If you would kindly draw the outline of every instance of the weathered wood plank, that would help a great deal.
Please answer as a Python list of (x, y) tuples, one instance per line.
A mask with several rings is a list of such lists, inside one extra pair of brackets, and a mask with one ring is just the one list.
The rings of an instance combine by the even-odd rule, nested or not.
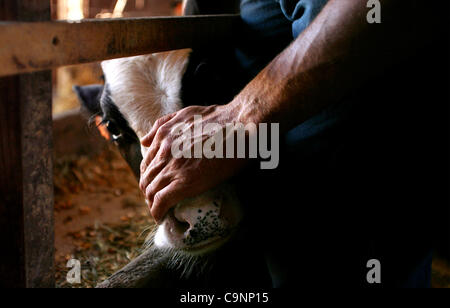
[[(51, 145), (52, 139), (51, 96), (51, 71), (17, 76), (0, 78), (0, 240), (2, 247), (0, 255), (0, 287), (49, 287), (54, 286), (53, 190), (52, 173), (52, 156)], [(7, 0), (0, 0), (0, 20), (42, 21), (50, 19), (50, 1), (24, 0), (13, 1)]]
[(0, 39), (2, 43), (0, 49), (0, 76), (50, 69), (59, 66), (91, 62), (128, 56), (199, 46), (232, 38), (233, 29), (239, 19), (238, 15), (218, 15), (214, 16), (194, 16), (97, 20), (89, 20), (73, 23), (63, 21), (53, 22), (25, 23), (0, 23)]
[(23, 178), (22, 182), (23, 188), (24, 232), (26, 279), (26, 287), (54, 287), (54, 209), (53, 186), (52, 117), (52, 71), (45, 71), (20, 76), (21, 134), (21, 145)]

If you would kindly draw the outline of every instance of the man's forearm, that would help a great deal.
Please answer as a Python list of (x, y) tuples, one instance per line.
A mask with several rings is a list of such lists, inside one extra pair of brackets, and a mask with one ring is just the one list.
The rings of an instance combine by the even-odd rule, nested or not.
[[(403, 57), (410, 40), (418, 35), (405, 15), (404, 1), (389, 0), (381, 1), (382, 5), (383, 20), (382, 24), (368, 24), (366, 17), (369, 10), (366, 0), (331, 0), (312, 24), (283, 52), (268, 65), (235, 99), (230, 105), (239, 115), (239, 121), (245, 123), (279, 122), (283, 131), (289, 130), (340, 99), (350, 90), (380, 72), (387, 66)], [(414, 1), (409, 1), (409, 13), (414, 12)]]

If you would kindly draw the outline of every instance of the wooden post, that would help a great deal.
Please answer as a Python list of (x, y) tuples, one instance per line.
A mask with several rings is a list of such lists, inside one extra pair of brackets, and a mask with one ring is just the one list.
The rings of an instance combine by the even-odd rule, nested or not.
[[(37, 73), (0, 78), (0, 243), (1, 247), (0, 260), (0, 287), (54, 287), (53, 183), (52, 172), (52, 127), (51, 104), (52, 95), (51, 82), (51, 70)], [(30, 0), (0, 0), (0, 20), (16, 20), (29, 22), (50, 20), (50, 1)]]

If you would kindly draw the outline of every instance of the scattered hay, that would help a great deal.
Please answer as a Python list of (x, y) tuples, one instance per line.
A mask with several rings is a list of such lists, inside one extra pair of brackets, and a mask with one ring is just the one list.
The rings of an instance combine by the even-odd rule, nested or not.
[[(58, 288), (92, 288), (128, 263), (138, 255), (147, 234), (154, 224), (148, 213), (148, 210), (135, 178), (128, 166), (114, 147), (110, 147), (100, 154), (93, 157), (84, 156), (56, 158), (54, 174), (55, 190), (56, 267), (56, 283)], [(65, 267), (70, 259), (76, 259), (81, 262), (82, 270), (81, 284), (71, 285), (65, 280), (70, 268)]]
[[(57, 258), (56, 280), (58, 288), (92, 288), (123, 267), (140, 254), (146, 236), (150, 230), (148, 218), (144, 216), (138, 217), (129, 217), (120, 224), (114, 225), (104, 225), (98, 222), (94, 227), (89, 227), (79, 232), (71, 234), (77, 245), (73, 254), (61, 258)], [(67, 282), (66, 277), (70, 269), (65, 266), (70, 259), (78, 259), (81, 263), (82, 269), (81, 274), (82, 276), (80, 284), (71, 285)]]

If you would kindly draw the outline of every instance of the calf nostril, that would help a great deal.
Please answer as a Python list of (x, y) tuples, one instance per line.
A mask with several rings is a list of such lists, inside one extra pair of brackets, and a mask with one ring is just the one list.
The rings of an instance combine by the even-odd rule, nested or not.
[(177, 221), (176, 226), (177, 230), (179, 233), (183, 233), (184, 234), (190, 227), (189, 223), (185, 222), (183, 222)]
[(190, 228), (190, 224), (184, 219), (180, 217), (176, 217), (176, 215), (173, 215), (174, 225), (175, 230), (174, 231), (178, 233), (183, 234)]

